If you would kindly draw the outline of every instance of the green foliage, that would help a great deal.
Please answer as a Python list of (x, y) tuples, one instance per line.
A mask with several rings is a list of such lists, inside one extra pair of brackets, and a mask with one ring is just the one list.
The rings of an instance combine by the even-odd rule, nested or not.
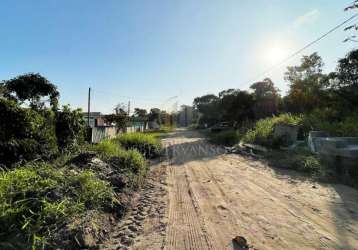
[(297, 148), (288, 152), (286, 151), (274, 150), (269, 153), (266, 157), (270, 164), (276, 167), (291, 169), (303, 172), (315, 178), (324, 179), (330, 178), (329, 174), (328, 174), (331, 170), (328, 165), (323, 163), (321, 159), (316, 155), (312, 154), (307, 147), (301, 147), (301, 146)]
[(238, 143), (240, 139), (240, 136), (237, 130), (232, 130), (226, 130), (215, 133), (211, 132), (204, 133), (208, 136), (210, 142), (221, 145), (228, 146), (232, 146)]
[(152, 108), (149, 113), (148, 116), (148, 120), (152, 122), (156, 121), (159, 125), (161, 122), (161, 113), (160, 109), (156, 108)]
[(338, 111), (331, 109), (325, 108), (327, 109), (322, 109), (316, 110), (310, 113), (303, 116), (302, 124), (305, 132), (307, 133), (311, 130), (320, 130), (328, 132), (332, 136), (345, 136), (347, 137), (358, 136), (358, 126), (357, 128), (358, 120), (358, 115), (352, 114), (351, 116), (341, 117), (341, 115)]
[(277, 114), (278, 110), (278, 106), (280, 98), (279, 93), (278, 95), (279, 90), (274, 86), (274, 84), (270, 78), (266, 78), (262, 81), (260, 81), (255, 83), (250, 86), (250, 89), (254, 90), (253, 94), (255, 102), (253, 106), (253, 109), (256, 120), (258, 118), (263, 118), (271, 116), (274, 114)]
[(31, 160), (42, 157), (47, 158), (51, 157), (58, 152), (54, 127), (52, 126), (54, 115), (52, 111), (44, 109), (40, 113), (30, 109), (20, 107), (18, 104), (10, 100), (0, 99), (0, 112), (3, 119), (0, 125), (0, 163), (10, 166), (11, 165), (22, 160)]
[(39, 74), (30, 73), (18, 76), (12, 79), (5, 81), (3, 81), (3, 85), (6, 89), (5, 93), (5, 97), (15, 100), (19, 102), (29, 101), (32, 108), (37, 109), (43, 108), (44, 103), (41, 101), (41, 97), (46, 97), (47, 95), (50, 99), (50, 103), (53, 109), (56, 110), (58, 105), (58, 101), (59, 93), (55, 85), (50, 82), (44, 77)]
[(82, 113), (81, 109), (72, 110), (67, 106), (63, 106), (63, 110), (56, 112), (56, 133), (58, 146), (62, 149), (72, 148), (76, 147), (84, 142), (85, 124)]
[(307, 156), (306, 158), (305, 156), (301, 163), (301, 169), (306, 172), (309, 172), (315, 174), (320, 174), (322, 170), (321, 171), (322, 166), (320, 160), (315, 156)]
[(109, 162), (115, 158), (115, 162), (117, 166), (123, 170), (127, 170), (137, 175), (141, 176), (145, 174), (146, 170), (146, 165), (144, 157), (136, 150), (124, 150), (119, 144), (116, 140), (106, 140), (90, 147), (90, 149), (98, 153), (103, 160)]
[(119, 135), (116, 140), (118, 142), (125, 148), (128, 149), (133, 149), (137, 150), (145, 156), (145, 157), (150, 158), (154, 157), (159, 155), (161, 150), (161, 145), (159, 140), (152, 135), (150, 134), (137, 132), (135, 133), (127, 133)]
[(358, 112), (358, 54), (358, 50), (356, 49), (351, 51), (343, 58), (338, 61), (336, 72), (334, 72), (329, 75), (330, 79), (330, 87), (334, 90), (332, 91), (336, 94), (335, 98), (339, 100), (341, 106), (343, 106), (342, 108), (350, 111), (350, 112), (354, 110)]
[(202, 124), (214, 125), (216, 123), (220, 120), (221, 116), (219, 108), (219, 97), (215, 95), (211, 94), (210, 94), (199, 97), (196, 97), (193, 102), (194, 108), (195, 108), (199, 111), (201, 115), (199, 119), (199, 123)]
[(147, 120), (147, 118), (148, 114), (146, 109), (136, 108), (134, 110), (134, 117), (142, 118), (143, 120)]
[(243, 136), (242, 141), (246, 143), (252, 143), (261, 145), (271, 147), (279, 146), (279, 141), (275, 141), (273, 137), (274, 129), (275, 125), (281, 124), (294, 125), (300, 125), (303, 119), (299, 116), (295, 116), (287, 114), (282, 114), (282, 115), (271, 117), (273, 118), (268, 118), (257, 121), (253, 129), (251, 129)]
[(285, 80), (289, 82), (290, 86), (289, 92), (285, 99), (286, 110), (290, 112), (298, 114), (299, 113), (309, 112), (318, 107), (324, 107), (327, 103), (325, 95), (326, 95), (325, 88), (325, 75), (322, 74), (322, 70), (323, 64), (322, 59), (316, 52), (308, 56), (303, 56), (301, 60), (301, 64), (297, 66), (291, 66), (287, 68), (287, 72), (285, 74)]
[(119, 114), (113, 114), (105, 115), (104, 119), (109, 123), (115, 123), (116, 126), (118, 130), (122, 130), (123, 129), (127, 126), (129, 122), (129, 118), (127, 114), (128, 113), (122, 112), (117, 113)]
[(44, 163), (40, 163), (36, 165), (22, 167), (9, 171), (0, 173), (0, 242), (18, 249), (29, 249), (32, 243), (36, 248), (41, 241), (45, 241), (51, 235), (52, 231), (56, 229), (53, 225), (64, 222), (88, 209), (104, 210), (112, 208), (113, 204), (117, 202), (115, 198), (114, 193), (108, 182), (99, 180), (93, 172), (89, 171), (76, 171), (67, 169), (66, 167), (58, 169)]
[(221, 91), (218, 96), (210, 94), (195, 98), (194, 101), (194, 107), (199, 111), (200, 115), (199, 121), (199, 125), (207, 124), (207, 125), (211, 126), (221, 121), (225, 121), (230, 122), (233, 124), (244, 120), (253, 118), (252, 108), (254, 101), (253, 96), (246, 91), (242, 91), (237, 89), (226, 89), (228, 90)]

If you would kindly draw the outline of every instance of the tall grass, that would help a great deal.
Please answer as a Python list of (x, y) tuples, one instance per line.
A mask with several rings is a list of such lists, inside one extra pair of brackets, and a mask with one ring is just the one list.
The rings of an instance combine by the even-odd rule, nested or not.
[(135, 133), (128, 133), (119, 135), (116, 139), (116, 141), (126, 149), (134, 149), (138, 151), (148, 158), (152, 158), (159, 155), (161, 150), (161, 145), (159, 140), (154, 136), (153, 135), (144, 133), (137, 132)]
[(137, 175), (141, 176), (145, 174), (146, 170), (146, 166), (145, 159), (142, 154), (140, 154), (136, 149), (131, 150), (127, 150), (123, 149), (119, 143), (115, 140), (106, 140), (90, 147), (90, 150), (97, 152), (103, 160), (112, 162), (115, 161), (115, 166), (120, 168), (123, 170), (128, 170)]
[(22, 167), (9, 171), (0, 172), (0, 248), (10, 249), (12, 248), (17, 249), (42, 248), (47, 239), (56, 228), (54, 225), (69, 220), (72, 216), (80, 214), (86, 210), (101, 210), (111, 208), (116, 201), (113, 190), (108, 182), (98, 179), (94, 173), (90, 171), (73, 171), (65, 167), (58, 169), (46, 163), (38, 163), (37, 165)]
[(273, 118), (268, 118), (257, 121), (253, 129), (250, 130), (243, 136), (242, 141), (248, 143), (252, 143), (259, 144), (265, 146), (271, 147), (278, 146), (275, 144), (279, 143), (274, 140), (273, 135), (274, 131), (274, 127), (279, 124), (296, 125), (300, 125), (302, 122), (302, 116), (295, 116), (288, 114), (282, 114), (282, 115), (271, 117)]

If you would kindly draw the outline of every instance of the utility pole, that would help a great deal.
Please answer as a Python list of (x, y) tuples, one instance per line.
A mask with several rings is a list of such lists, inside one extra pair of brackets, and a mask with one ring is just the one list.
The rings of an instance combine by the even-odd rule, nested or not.
[(89, 86), (88, 93), (88, 111), (87, 124), (89, 128), (90, 126), (90, 105), (91, 93), (91, 89)]
[(184, 110), (185, 114), (185, 127), (187, 127), (188, 126), (187, 121), (187, 107), (186, 105)]

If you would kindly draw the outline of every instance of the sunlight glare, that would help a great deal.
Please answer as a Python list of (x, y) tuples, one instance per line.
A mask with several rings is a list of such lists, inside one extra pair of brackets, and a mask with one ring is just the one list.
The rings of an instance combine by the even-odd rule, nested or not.
[(288, 50), (282, 45), (276, 45), (272, 47), (270, 47), (268, 48), (265, 54), (265, 59), (268, 63), (273, 65), (274, 64), (278, 63), (285, 59), (288, 55)]

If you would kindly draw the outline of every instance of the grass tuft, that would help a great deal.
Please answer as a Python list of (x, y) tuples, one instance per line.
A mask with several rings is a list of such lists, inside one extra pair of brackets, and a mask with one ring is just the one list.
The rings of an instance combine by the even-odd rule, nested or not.
[(15, 248), (28, 249), (31, 244), (33, 248), (42, 248), (53, 229), (51, 225), (62, 223), (71, 219), (74, 215), (79, 214), (89, 209), (102, 210), (112, 209), (117, 200), (115, 198), (114, 191), (108, 182), (98, 179), (94, 173), (88, 170), (82, 171), (69, 170), (66, 166), (58, 169), (46, 163), (38, 163), (35, 165), (22, 167), (9, 171), (0, 173), (0, 232), (0, 243), (5, 244), (16, 245)]

